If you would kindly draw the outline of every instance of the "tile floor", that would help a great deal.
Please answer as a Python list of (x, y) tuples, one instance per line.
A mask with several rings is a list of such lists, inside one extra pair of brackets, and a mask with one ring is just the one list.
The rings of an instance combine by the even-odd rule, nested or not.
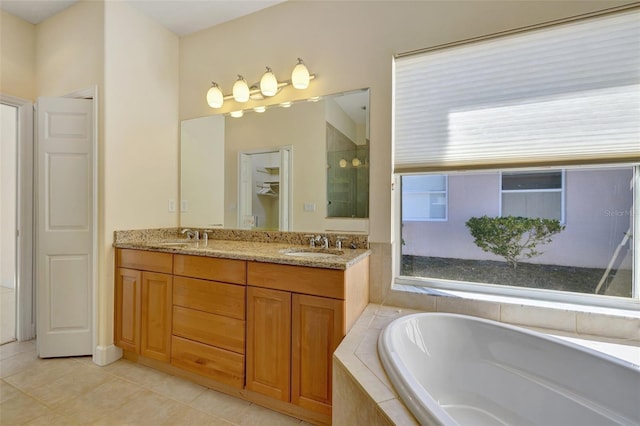
[(10, 343), (0, 346), (0, 426), (19, 425), (175, 425), (267, 426), (308, 425), (304, 422), (152, 369), (123, 359), (104, 367), (93, 364), (90, 357), (43, 359), (37, 359), (34, 341)]

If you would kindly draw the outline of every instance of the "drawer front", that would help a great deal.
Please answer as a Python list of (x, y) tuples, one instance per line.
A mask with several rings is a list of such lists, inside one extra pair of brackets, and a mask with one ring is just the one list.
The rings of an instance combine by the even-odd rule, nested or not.
[(245, 299), (246, 287), (238, 285), (215, 282), (174, 276), (173, 299), (173, 303), (176, 305), (225, 316), (241, 320), (245, 320)]
[(247, 269), (247, 279), (248, 285), (273, 289), (333, 298), (340, 299), (345, 299), (345, 284), (344, 271), (338, 270), (309, 267), (276, 264), (256, 262), (248, 262)]
[(156, 252), (141, 250), (125, 249), (117, 249), (116, 254), (116, 262), (119, 267), (140, 270), (164, 273), (170, 274), (173, 272), (172, 255), (171, 253)]
[(173, 334), (182, 337), (224, 349), (241, 354), (245, 353), (245, 322), (241, 320), (208, 313), (178, 306), (173, 306)]
[(198, 278), (237, 284), (246, 284), (246, 262), (241, 260), (213, 258), (197, 256), (181, 255), (174, 255), (174, 274), (187, 277)]
[(173, 335), (172, 342), (172, 352), (171, 363), (175, 366), (229, 385), (242, 390), (244, 384), (244, 356), (239, 354), (185, 339)]

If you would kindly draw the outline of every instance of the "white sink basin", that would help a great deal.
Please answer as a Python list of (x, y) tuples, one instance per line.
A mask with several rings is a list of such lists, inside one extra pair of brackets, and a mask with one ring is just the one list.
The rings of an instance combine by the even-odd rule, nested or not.
[(334, 253), (314, 252), (289, 252), (284, 255), (297, 257), (314, 258), (329, 258), (334, 257), (339, 255)]
[(156, 245), (166, 247), (185, 247), (194, 244), (195, 244), (199, 241), (189, 240), (179, 240), (181, 241), (176, 241), (162, 242), (156, 243)]
[(335, 249), (324, 249), (302, 248), (293, 248), (291, 249), (282, 250), (281, 253), (288, 256), (308, 258), (314, 258), (318, 259), (335, 257), (343, 254), (343, 251)]

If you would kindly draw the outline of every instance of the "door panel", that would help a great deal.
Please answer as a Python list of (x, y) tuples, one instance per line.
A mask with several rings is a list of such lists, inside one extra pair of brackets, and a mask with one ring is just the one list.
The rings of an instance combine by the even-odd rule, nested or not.
[(321, 297), (294, 294), (292, 305), (292, 389), (291, 402), (305, 408), (321, 413), (330, 415), (332, 400), (332, 356), (343, 336), (343, 319), (344, 301)]
[(37, 104), (37, 136), (36, 209), (37, 231), (36, 235), (37, 343), (39, 357), (89, 355), (93, 353), (93, 337), (94, 223), (94, 181), (93, 101), (84, 99), (48, 98), (39, 98)]
[(253, 287), (247, 287), (247, 330), (246, 385), (247, 389), (284, 401), (289, 401), (290, 397), (291, 302), (291, 294), (287, 292)]
[(171, 351), (172, 313), (172, 281), (173, 279), (171, 275), (148, 272), (142, 272), (142, 289), (141, 336), (141, 355), (166, 362), (170, 362)]
[(136, 270), (118, 268), (117, 273), (115, 299), (115, 344), (125, 350), (137, 353), (140, 353), (141, 304), (141, 272)]

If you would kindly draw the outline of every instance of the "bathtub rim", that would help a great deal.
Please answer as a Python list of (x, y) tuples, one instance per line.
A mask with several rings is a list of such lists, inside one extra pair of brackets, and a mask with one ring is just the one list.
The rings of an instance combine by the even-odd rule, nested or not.
[[(432, 317), (457, 318), (490, 325), (525, 334), (534, 338), (555, 343), (584, 352), (608, 362), (640, 372), (640, 364), (636, 364), (588, 347), (547, 334), (517, 326), (483, 318), (462, 314), (435, 312), (419, 312), (402, 316), (393, 320), (382, 329), (378, 337), (377, 344), (378, 355), (384, 369), (397, 393), (400, 400), (404, 403), (419, 422), (447, 426), (459, 426), (458, 422), (443, 408), (433, 398), (413, 376), (392, 347), (391, 341), (395, 330), (403, 324), (418, 317)], [(416, 401), (424, 401), (424, 406)]]

